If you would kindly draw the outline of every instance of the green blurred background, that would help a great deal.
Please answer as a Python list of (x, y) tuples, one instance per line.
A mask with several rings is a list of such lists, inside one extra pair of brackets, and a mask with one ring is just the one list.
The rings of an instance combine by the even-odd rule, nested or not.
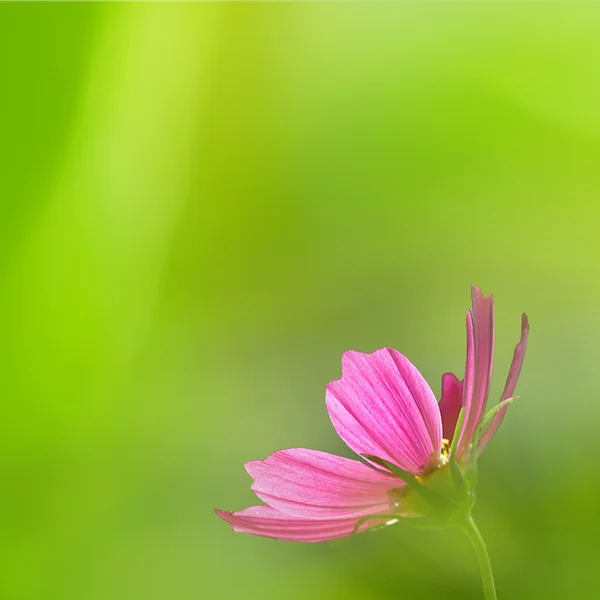
[(438, 394), (441, 373), (463, 370), (465, 350), (464, 320), (471, 282), (497, 297), (497, 366), (492, 397), (498, 397), (519, 332), (520, 313), (527, 310), (533, 331), (516, 403), (483, 460), (477, 518), (488, 543), (501, 598), (598, 598), (600, 369), (600, 235), (600, 4), (547, 3), (413, 3), (395, 4), (3, 5), (0, 9), (0, 134), (2, 374), (0, 597), (7, 600), (364, 599), (434, 598), (481, 599), (475, 556), (459, 532), (421, 533), (400, 525), (333, 544), (299, 545), (235, 534), (212, 513), (213, 506), (236, 511), (254, 502), (242, 464), (284, 447), (303, 446), (351, 455), (333, 431), (324, 406), (324, 385), (340, 376), (340, 355), (349, 348), (368, 352), (388, 344), (410, 356)]

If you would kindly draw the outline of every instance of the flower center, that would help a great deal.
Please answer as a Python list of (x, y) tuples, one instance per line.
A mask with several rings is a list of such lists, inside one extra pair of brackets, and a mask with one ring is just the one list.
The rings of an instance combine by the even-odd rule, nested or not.
[[(440, 452), (433, 452), (424, 466), (420, 475), (413, 476), (418, 482), (423, 484), (429, 481), (430, 477), (437, 471), (444, 468), (448, 465), (451, 446), (450, 440), (443, 438)], [(422, 512), (422, 508), (419, 503), (415, 504), (414, 498), (409, 487), (405, 486), (389, 490), (387, 494), (391, 509), (401, 514), (401, 508), (408, 514)], [(413, 502), (408, 498), (413, 497)]]
[(442, 441), (441, 452), (433, 452), (430, 456), (427, 463), (423, 466), (423, 475), (426, 475), (447, 465), (449, 461), (450, 447), (450, 441), (444, 438)]
[(451, 444), (449, 440), (443, 437), (442, 441), (441, 452), (445, 457), (449, 458)]

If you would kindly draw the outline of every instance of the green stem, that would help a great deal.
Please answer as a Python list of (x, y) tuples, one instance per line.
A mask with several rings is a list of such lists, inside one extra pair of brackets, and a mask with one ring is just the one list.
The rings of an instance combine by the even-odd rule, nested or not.
[(476, 552), (481, 572), (485, 600), (497, 600), (493, 574), (490, 561), (484, 540), (472, 517), (470, 515), (460, 525), (463, 530), (470, 539)]

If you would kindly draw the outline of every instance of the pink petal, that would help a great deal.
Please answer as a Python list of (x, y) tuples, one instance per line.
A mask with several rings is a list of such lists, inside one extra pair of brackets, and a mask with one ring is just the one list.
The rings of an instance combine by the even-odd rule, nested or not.
[(329, 414), (336, 431), (351, 449), (360, 454), (371, 454), (388, 461), (413, 474), (419, 473), (427, 462), (432, 452), (439, 452), (441, 448), (442, 429), (440, 414), (434, 394), (417, 369), (400, 353), (387, 347), (370, 354), (351, 351), (344, 354), (342, 360), (342, 378), (327, 385), (326, 402)]
[(463, 383), (453, 373), (445, 373), (442, 377), (442, 392), (441, 399), (438, 406), (441, 414), (443, 435), (444, 438), (451, 442), (455, 431), (459, 414), (463, 404)]
[[(217, 515), (232, 525), (233, 531), (252, 534), (266, 537), (299, 542), (312, 543), (327, 541), (349, 536), (353, 531), (358, 519), (352, 518), (321, 520), (305, 519), (286, 515), (271, 507), (262, 505), (250, 507), (239, 512), (230, 512), (214, 509)], [(375, 519), (364, 523), (357, 529), (361, 532), (371, 526), (383, 524), (381, 519)]]
[(272, 507), (290, 516), (314, 519), (322, 519), (352, 516), (356, 518), (379, 511), (389, 509), (390, 503), (387, 493), (392, 489), (404, 487), (404, 483), (396, 477), (382, 473), (362, 463), (315, 450), (297, 448), (277, 451), (264, 460), (253, 461), (246, 464), (246, 470), (254, 479), (252, 489), (258, 497)]
[(462, 429), (459, 450), (461, 454), (467, 449), (484, 414), (488, 396), (492, 373), (494, 346), (494, 307), (493, 296), (484, 297), (477, 286), (472, 286), (472, 292), (473, 308), (467, 313), (467, 357), (464, 382), (464, 396), (465, 418)]
[[(522, 367), (525, 355), (529, 333), (529, 324), (526, 314), (522, 314), (522, 324), (520, 340), (515, 349), (504, 390), (501, 397), (501, 401), (511, 398), (514, 394)], [(478, 452), (481, 453), (489, 443), (499, 427), (509, 406), (508, 404), (498, 411), (488, 429), (482, 437), (478, 445)]]

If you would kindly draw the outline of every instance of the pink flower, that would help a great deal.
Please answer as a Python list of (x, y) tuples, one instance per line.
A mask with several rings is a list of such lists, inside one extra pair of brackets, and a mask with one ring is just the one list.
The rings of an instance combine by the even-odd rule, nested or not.
[[(432, 390), (414, 365), (399, 352), (385, 347), (370, 354), (350, 351), (342, 356), (342, 378), (329, 384), (326, 391), (326, 405), (334, 427), (346, 444), (358, 455), (376, 457), (382, 462), (361, 462), (310, 449), (289, 449), (277, 451), (264, 460), (249, 462), (244, 466), (254, 481), (251, 488), (266, 505), (254, 506), (238, 512), (214, 511), (222, 518), (230, 523), (235, 531), (300, 542), (318, 542), (344, 537), (372, 526), (394, 522), (394, 516), (417, 516), (402, 499), (407, 487), (404, 481), (380, 465), (386, 462), (413, 476), (423, 476), (445, 466), (460, 410), (464, 407), (464, 416), (456, 450), (458, 463), (469, 461), (475, 449), (478, 455), (487, 446), (504, 417), (508, 404), (498, 410), (486, 432), (479, 438), (478, 430), (485, 412), (492, 372), (494, 337), (494, 318), (493, 297), (484, 297), (474, 285), (472, 289), (473, 307), (467, 314), (467, 358), (463, 382), (449, 372), (442, 376), (442, 397), (439, 405)], [(512, 398), (522, 366), (529, 329), (527, 318), (523, 314), (521, 338), (516, 348), (501, 401)], [(381, 515), (380, 519), (362, 519), (374, 515)]]

